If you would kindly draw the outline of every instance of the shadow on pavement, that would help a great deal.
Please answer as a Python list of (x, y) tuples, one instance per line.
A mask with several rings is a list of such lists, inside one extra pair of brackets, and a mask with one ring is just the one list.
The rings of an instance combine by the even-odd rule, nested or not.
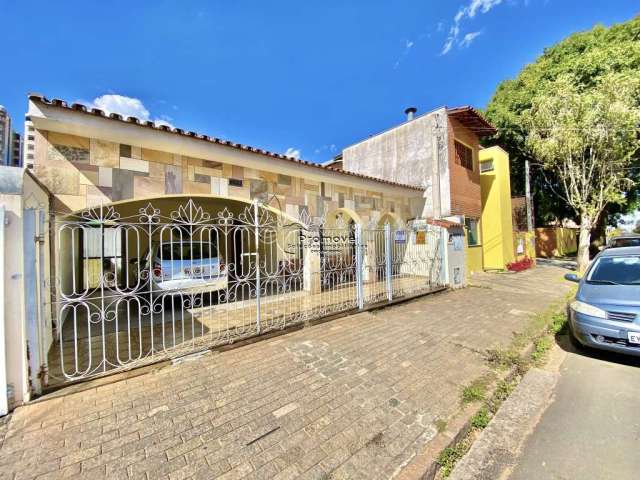
[(554, 266), (562, 268), (567, 270), (574, 271), (576, 270), (576, 263), (575, 259), (566, 257), (568, 258), (537, 258), (535, 262), (539, 265), (550, 266)]

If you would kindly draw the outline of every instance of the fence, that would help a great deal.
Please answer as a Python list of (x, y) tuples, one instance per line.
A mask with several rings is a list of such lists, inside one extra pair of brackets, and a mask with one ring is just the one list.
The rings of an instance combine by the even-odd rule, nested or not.
[(575, 229), (560, 227), (535, 228), (536, 242), (536, 255), (539, 257), (561, 257), (577, 253), (577, 230)]
[(295, 221), (255, 202), (239, 210), (210, 212), (190, 200), (166, 215), (151, 204), (126, 217), (112, 206), (88, 210), (74, 218), (62, 218), (54, 224), (56, 299), (54, 303), (53, 344), (47, 357), (49, 380), (52, 384), (96, 376), (198, 351), (329, 315), (438, 289), (445, 284), (442, 256), (446, 237), (442, 229), (418, 220), (407, 226), (382, 225), (369, 228), (352, 222), (338, 221), (330, 225), (322, 219), (306, 217)]

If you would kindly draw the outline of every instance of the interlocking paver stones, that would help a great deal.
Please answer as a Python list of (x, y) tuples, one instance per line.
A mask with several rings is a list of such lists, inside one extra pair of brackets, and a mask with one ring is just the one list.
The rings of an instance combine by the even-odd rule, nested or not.
[(514, 275), (480, 275), (472, 281), (481, 286), (429, 296), (385, 309), (353, 315), (271, 339), (110, 384), (18, 408), (0, 428), (0, 478), (140, 478), (199, 479), (266, 478), (371, 479), (392, 477), (436, 435), (435, 420), (448, 418), (459, 410), (461, 387), (489, 371), (483, 355), (487, 348), (508, 343), (528, 323), (528, 314), (542, 311), (551, 301), (561, 299), (570, 287), (562, 281), (562, 269), (543, 265), (535, 270)]

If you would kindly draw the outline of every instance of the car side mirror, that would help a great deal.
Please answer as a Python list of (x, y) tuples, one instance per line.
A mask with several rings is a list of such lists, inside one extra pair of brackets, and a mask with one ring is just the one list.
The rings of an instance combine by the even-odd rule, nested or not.
[(577, 274), (573, 273), (568, 273), (564, 275), (564, 278), (565, 280), (577, 283), (581, 282), (580, 281), (580, 279)]

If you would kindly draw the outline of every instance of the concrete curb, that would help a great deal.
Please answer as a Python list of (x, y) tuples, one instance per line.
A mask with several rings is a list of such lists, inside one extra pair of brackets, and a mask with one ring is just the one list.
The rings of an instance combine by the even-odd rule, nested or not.
[(449, 477), (452, 480), (492, 480), (504, 478), (515, 465), (521, 449), (527, 437), (534, 429), (552, 399), (553, 392), (559, 377), (558, 373), (535, 368), (531, 368), (525, 375), (510, 397), (504, 402), (491, 422), (479, 435), (468, 452), (458, 463)]
[[(440, 468), (437, 459), (441, 451), (455, 445), (464, 438), (472, 430), (471, 421), (474, 416), (482, 407), (484, 403), (474, 403), (465, 406), (449, 421), (445, 430), (441, 432), (431, 441), (427, 445), (424, 450), (413, 458), (400, 472), (394, 479), (399, 480), (434, 480)], [(500, 372), (495, 380), (487, 390), (487, 398), (492, 398), (499, 381), (511, 381), (517, 375), (517, 366), (504, 372)], [(519, 353), (522, 357), (529, 358), (533, 351), (534, 346), (532, 342)]]

